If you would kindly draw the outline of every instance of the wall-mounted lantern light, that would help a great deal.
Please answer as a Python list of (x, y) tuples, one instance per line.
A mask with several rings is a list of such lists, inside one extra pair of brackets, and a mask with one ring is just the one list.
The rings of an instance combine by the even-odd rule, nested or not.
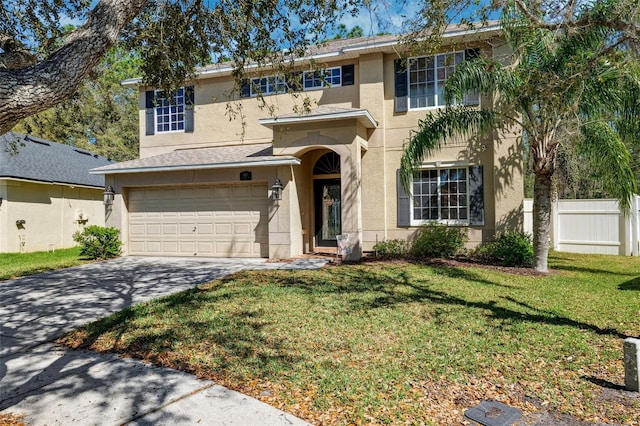
[(274, 183), (271, 188), (274, 201), (275, 200), (281, 200), (282, 198), (282, 192), (283, 186), (279, 178), (276, 178), (276, 179)]
[(115, 194), (113, 188), (110, 186), (106, 186), (103, 195), (104, 199), (103, 202), (105, 206), (112, 205), (114, 200), (114, 196)]

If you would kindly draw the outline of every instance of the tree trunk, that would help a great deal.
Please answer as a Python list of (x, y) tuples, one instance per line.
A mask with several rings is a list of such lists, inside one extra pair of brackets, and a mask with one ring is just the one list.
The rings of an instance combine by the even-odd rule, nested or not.
[(548, 258), (550, 238), (551, 198), (551, 194), (552, 182), (550, 174), (542, 173), (535, 174), (534, 189), (533, 212), (533, 227), (534, 267), (536, 271), (546, 273), (548, 272)]
[(7, 132), (21, 119), (47, 109), (69, 98), (81, 85), (89, 73), (99, 62), (117, 39), (123, 27), (140, 13), (149, 0), (100, 0), (87, 16), (87, 21), (67, 38), (60, 48), (43, 61), (34, 65), (16, 69), (0, 69), (0, 134)]

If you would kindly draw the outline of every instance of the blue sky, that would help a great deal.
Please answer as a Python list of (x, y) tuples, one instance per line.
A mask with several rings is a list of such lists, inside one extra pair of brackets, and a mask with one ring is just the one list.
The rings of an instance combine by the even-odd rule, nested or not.
[[(373, 35), (382, 32), (396, 33), (400, 32), (405, 21), (405, 16), (413, 17), (424, 3), (408, 0), (372, 0), (372, 10), (362, 8), (357, 16), (351, 16), (351, 14), (346, 14), (337, 22), (344, 24), (349, 30), (356, 26), (360, 26), (363, 30), (364, 36)], [(79, 26), (85, 21), (82, 19), (72, 19), (63, 15), (60, 18), (62, 25), (71, 24), (75, 26)], [(92, 0), (91, 7), (96, 4), (98, 0)], [(382, 24), (378, 21), (384, 21)]]
[[(411, 17), (415, 16), (423, 5), (423, 2), (407, 1), (373, 1), (372, 10), (362, 9), (358, 15), (354, 17), (350, 15), (345, 16), (339, 21), (349, 29), (359, 25), (363, 29), (364, 36), (374, 35), (380, 32), (398, 33), (402, 30), (403, 24), (407, 21), (406, 17)], [(385, 21), (380, 25), (380, 20)]]

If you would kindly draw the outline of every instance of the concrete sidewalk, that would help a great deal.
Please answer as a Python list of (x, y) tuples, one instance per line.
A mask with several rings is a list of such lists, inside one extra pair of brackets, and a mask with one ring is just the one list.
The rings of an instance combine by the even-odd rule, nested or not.
[(70, 350), (54, 345), (51, 340), (76, 327), (143, 301), (180, 291), (243, 269), (305, 269), (322, 267), (324, 260), (304, 259), (290, 263), (265, 263), (263, 259), (191, 259), (134, 258), (128, 257), (0, 283), (0, 410), (26, 415), (26, 423), (35, 425), (70, 424), (95, 425), (137, 424), (198, 425), (306, 425), (304, 421), (254, 399), (185, 373), (107, 354)]

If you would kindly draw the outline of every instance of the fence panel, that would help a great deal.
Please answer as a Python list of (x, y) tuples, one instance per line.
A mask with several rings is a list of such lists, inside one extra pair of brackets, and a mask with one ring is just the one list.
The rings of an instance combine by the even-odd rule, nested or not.
[[(640, 249), (640, 196), (634, 196), (631, 211), (626, 215), (621, 211), (617, 201), (609, 199), (599, 200), (557, 200), (553, 205), (551, 219), (551, 240), (553, 248), (558, 251), (582, 253), (590, 253), (638, 256)], [(533, 232), (533, 225), (532, 200), (528, 199), (524, 201), (524, 231), (529, 233)]]
[(620, 254), (623, 239), (621, 233), (621, 214), (616, 200), (558, 200), (555, 205), (555, 212), (553, 216), (555, 223), (553, 227), (556, 231), (553, 240), (555, 250), (579, 253)]

